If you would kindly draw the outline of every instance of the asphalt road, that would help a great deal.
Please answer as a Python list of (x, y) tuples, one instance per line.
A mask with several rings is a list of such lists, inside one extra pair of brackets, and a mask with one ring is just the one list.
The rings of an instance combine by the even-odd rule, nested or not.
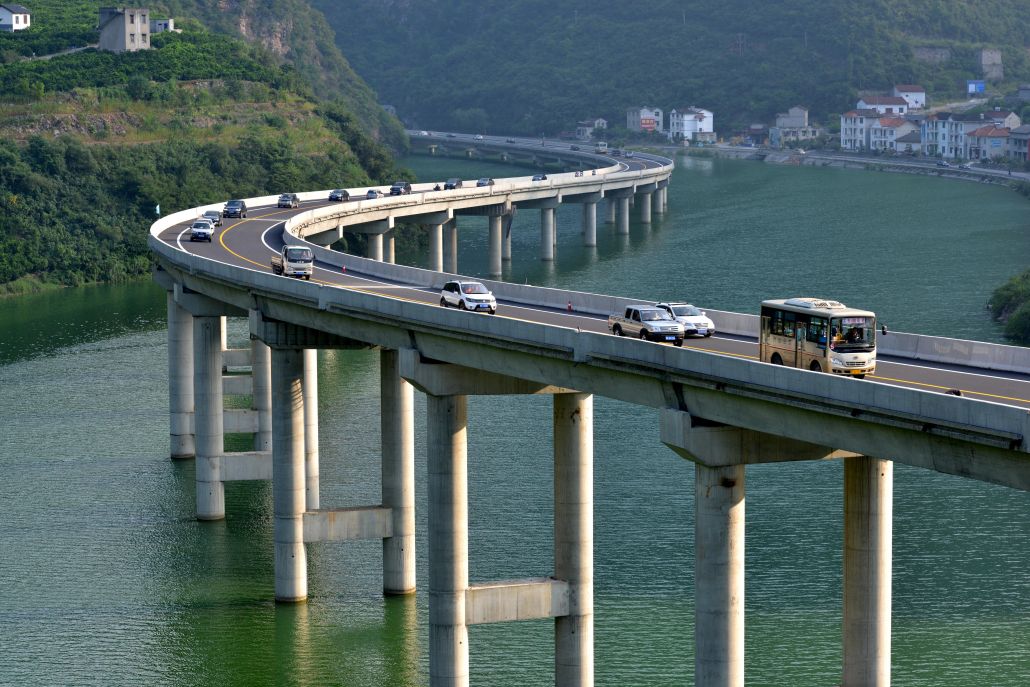
[[(249, 208), (247, 219), (225, 219), (222, 227), (216, 227), (211, 243), (190, 243), (187, 222), (173, 227), (160, 234), (161, 240), (193, 253), (227, 263), (263, 271), (271, 271), (270, 258), (283, 246), (283, 223), (290, 216), (312, 208), (338, 204), (327, 201), (304, 201), (299, 209), (281, 209), (271, 206)], [(911, 362), (879, 356), (876, 374), (865, 379), (941, 393), (957, 389), (967, 397), (1030, 409), (1030, 371), (1023, 373), (988, 372), (966, 367)], [(311, 281), (439, 306), (439, 292), (384, 281), (349, 269), (345, 274), (330, 266), (317, 263)], [(507, 303), (499, 299), (497, 316), (577, 328), (587, 331), (607, 332), (606, 318), (586, 314)], [(715, 334), (712, 338), (687, 339), (683, 347), (757, 360), (757, 342), (753, 339)], [(645, 165), (646, 161), (631, 159), (623, 163)], [(469, 313), (468, 317), (486, 317), (490, 315)]]

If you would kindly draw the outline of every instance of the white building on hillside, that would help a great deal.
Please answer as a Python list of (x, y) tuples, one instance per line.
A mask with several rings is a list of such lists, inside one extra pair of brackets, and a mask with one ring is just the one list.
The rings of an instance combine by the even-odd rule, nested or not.
[(660, 108), (646, 107), (633, 108), (627, 109), (627, 129), (634, 131), (661, 132), (664, 130), (663, 123), (663, 112)]
[(0, 4), (0, 31), (6, 31), (10, 32), (27, 29), (31, 26), (31, 16), (29, 10), (20, 5), (14, 4)]
[(603, 118), (594, 118), (592, 119), (584, 120), (577, 123), (576, 137), (581, 140), (589, 140), (593, 137), (595, 130), (607, 130), (607, 120)]
[(124, 8), (100, 7), (98, 29), (100, 33), (98, 50), (116, 52), (146, 50), (151, 48), (149, 37), (150, 33), (149, 10), (145, 8)]
[(918, 126), (902, 117), (892, 116), (884, 116), (877, 118), (873, 118), (869, 126), (869, 149), (874, 151), (891, 152), (898, 152), (897, 140), (912, 132), (918, 131)]
[(705, 143), (715, 143), (714, 122), (714, 116), (712, 112), (701, 108), (693, 107), (683, 107), (671, 110), (669, 114), (669, 128), (668, 135), (670, 139), (680, 138), (685, 141)]
[(907, 111), (909, 107), (908, 103), (903, 97), (897, 96), (867, 96), (860, 99), (856, 105), (856, 109), (874, 109), (881, 114), (891, 114), (904, 115)]
[(898, 84), (894, 86), (892, 94), (895, 97), (899, 97), (904, 99), (908, 105), (908, 109), (923, 109), (926, 105), (926, 91), (920, 86), (912, 84)]
[(870, 146), (870, 138), (869, 131), (874, 122), (878, 121), (881, 113), (874, 109), (864, 108), (846, 112), (841, 115), (840, 144), (842, 149), (853, 151), (868, 150)]

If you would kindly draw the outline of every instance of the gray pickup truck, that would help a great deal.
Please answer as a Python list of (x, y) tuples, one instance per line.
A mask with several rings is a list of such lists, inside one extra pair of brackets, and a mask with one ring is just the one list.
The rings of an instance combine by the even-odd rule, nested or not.
[(622, 314), (616, 313), (609, 316), (608, 321), (609, 332), (617, 336), (630, 336), (649, 341), (662, 342), (671, 342), (677, 346), (682, 346), (684, 338), (684, 328), (666, 311), (653, 305), (632, 305), (627, 307)]

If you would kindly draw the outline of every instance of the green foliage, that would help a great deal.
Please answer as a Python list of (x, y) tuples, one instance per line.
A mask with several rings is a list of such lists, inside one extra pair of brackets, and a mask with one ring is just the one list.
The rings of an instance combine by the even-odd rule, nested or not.
[(1024, 344), (1030, 344), (1030, 269), (1012, 278), (994, 291), (989, 300), (992, 316), (996, 321), (1005, 321), (1005, 335), (1014, 341)]
[[(625, 121), (626, 107), (650, 104), (666, 110), (696, 105), (715, 111), (717, 129), (726, 132), (767, 121), (796, 103), (809, 107), (814, 119), (827, 124), (831, 114), (853, 107), (859, 89), (889, 90), (894, 83), (921, 83), (939, 102), (961, 96), (965, 78), (979, 78), (978, 49), (1000, 47), (1009, 79), (1030, 81), (1026, 27), (1030, 22), (1030, 4), (1022, 0), (987, 0), (943, 3), (938, 0), (872, 0), (862, 3), (833, 0), (757, 3), (749, 0), (655, 0), (646, 4), (512, 0), (500, 5), (464, 0), (383, 0), (340, 3), (333, 0), (313, 0), (328, 18), (358, 72), (407, 120), (421, 128), (469, 128), (486, 120), (490, 131), (534, 135), (572, 129), (578, 120), (602, 115), (615, 125)], [(943, 47), (952, 51), (945, 64), (936, 65), (914, 59), (917, 47)]]

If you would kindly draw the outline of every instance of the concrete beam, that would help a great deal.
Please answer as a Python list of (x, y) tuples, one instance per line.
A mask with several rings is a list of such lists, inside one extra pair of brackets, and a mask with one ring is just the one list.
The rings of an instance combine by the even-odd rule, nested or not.
[(412, 349), (402, 349), (399, 353), (399, 366), (400, 376), (425, 393), (437, 396), (468, 395), (503, 395), (572, 393), (573, 390), (537, 382), (532, 382), (500, 374), (477, 370), (456, 365), (423, 360), (418, 352)]
[(328, 246), (342, 238), (344, 233), (342, 227), (338, 226), (318, 233), (307, 235), (303, 238), (309, 242), (324, 246)]
[(176, 282), (174, 292), (175, 303), (195, 317), (244, 316), (246, 312), (227, 303), (191, 291), (180, 283)]
[(748, 464), (847, 458), (858, 454), (780, 436), (708, 422), (682, 411), (663, 409), (660, 413), (660, 440), (684, 459), (712, 468)]
[(391, 215), (386, 219), (369, 222), (354, 224), (349, 224), (343, 227), (343, 231), (356, 233), (380, 235), (394, 229), (395, 223), (395, 217)]
[(223, 394), (236, 395), (251, 395), (253, 390), (253, 378), (249, 375), (222, 375)]
[(378, 506), (331, 509), (305, 512), (303, 516), (304, 543), (333, 541), (379, 539), (392, 537), (392, 509)]
[(465, 595), (466, 625), (560, 617), (569, 613), (569, 587), (566, 582), (550, 578), (531, 578), (527, 579), (474, 584), (467, 587)]
[(258, 414), (255, 410), (249, 409), (225, 409), (223, 412), (223, 427), (225, 433), (253, 433), (259, 431), (259, 421)]
[(268, 317), (259, 309), (251, 309), (249, 313), (251, 335), (271, 347), (317, 349), (358, 349), (373, 348), (371, 345), (338, 336), (322, 331), (280, 321)]
[(402, 223), (421, 224), (444, 224), (453, 219), (454, 213), (453, 209), (449, 209), (441, 211), (436, 211), (418, 214), (405, 215), (398, 218)]
[(561, 202), (566, 204), (593, 203), (597, 203), (603, 200), (605, 196), (604, 191), (597, 191), (595, 192), (584, 193), (564, 194), (561, 197)]
[(511, 213), (513, 204), (507, 197), (504, 202), (491, 205), (477, 206), (462, 208), (457, 208), (453, 211), (455, 216), (461, 215), (464, 216), (503, 216)]
[(560, 195), (556, 195), (552, 197), (541, 198), (523, 201), (519, 201), (516, 205), (519, 209), (555, 209), (561, 205), (562, 199)]
[(232, 452), (223, 454), (221, 461), (221, 478), (223, 482), (234, 481), (263, 480), (271, 480), (273, 476), (272, 451), (251, 451), (249, 452)]
[(223, 350), (222, 354), (223, 372), (230, 368), (246, 368), (252, 366), (252, 355), (250, 349), (242, 348), (238, 349), (233, 349)]

